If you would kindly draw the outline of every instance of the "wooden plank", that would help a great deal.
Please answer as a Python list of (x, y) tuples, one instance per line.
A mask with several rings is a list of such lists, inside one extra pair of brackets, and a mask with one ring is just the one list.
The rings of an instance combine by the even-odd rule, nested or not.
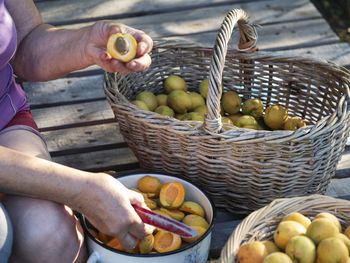
[[(88, 20), (97, 20), (106, 18), (121, 19), (127, 17), (140, 17), (143, 19), (148, 16), (154, 16), (162, 13), (170, 17), (181, 17), (181, 12), (188, 10), (193, 11), (196, 9), (212, 9), (222, 6), (227, 6), (224, 11), (227, 12), (233, 8), (242, 8), (247, 12), (253, 14), (253, 10), (255, 10), (253, 17), (256, 18), (259, 12), (263, 16), (270, 22), (275, 21), (280, 21), (286, 19), (291, 19), (320, 16), (320, 14), (314, 6), (308, 0), (284, 1), (276, 1), (246, 0), (222, 1), (216, 0), (208, 2), (207, 0), (194, 0), (190, 1), (178, 0), (156, 0), (152, 1), (130, 0), (120, 0), (117, 4), (112, 0), (103, 0), (79, 1), (62, 0), (56, 1), (41, 2), (36, 4), (45, 22), (55, 24), (70, 21), (70, 23), (81, 22)], [(220, 15), (216, 12), (211, 12), (205, 18), (209, 18), (214, 15)], [(264, 10), (264, 12), (259, 11)]]
[(276, 52), (281, 55), (290, 56), (298, 56), (314, 58), (325, 61), (325, 62), (330, 61), (338, 65), (346, 67), (350, 67), (350, 46), (346, 43), (341, 43), (337, 43), (326, 45), (306, 47), (300, 47), (296, 49), (277, 50), (271, 49), (267, 51)]
[(119, 131), (119, 126), (117, 122), (112, 123), (82, 127), (70, 128), (62, 130), (57, 130), (42, 132), (42, 136), (43, 135), (47, 143), (48, 148), (51, 153), (56, 153), (56, 155), (61, 151), (71, 151), (74, 149), (80, 149), (80, 151), (85, 148), (98, 147), (110, 145), (124, 145), (124, 140), (122, 136)]
[(79, 126), (79, 124), (99, 123), (114, 122), (114, 115), (112, 110), (110, 106), (106, 100), (102, 100), (100, 101), (91, 102), (69, 105), (59, 106), (55, 107), (51, 107), (40, 109), (33, 109), (32, 112), (33, 117), (37, 124), (40, 129), (44, 131), (52, 127), (61, 128), (67, 127), (67, 128), (71, 125)]
[(52, 158), (55, 162), (79, 169), (91, 171), (103, 171), (112, 170), (116, 171), (121, 170), (126, 170), (138, 168), (137, 160), (130, 148), (116, 148), (118, 149), (113, 149), (91, 152), (76, 154), (57, 156)]
[(47, 82), (24, 82), (23, 86), (28, 98), (28, 101), (32, 108), (45, 107), (54, 104), (59, 104), (63, 102), (72, 102), (94, 100), (98, 100), (105, 99), (105, 95), (102, 88), (103, 82), (103, 74), (91, 76), (86, 77), (70, 78), (62, 78), (55, 80)]
[[(338, 38), (323, 19), (314, 19), (312, 20), (301, 20), (297, 22), (291, 22), (267, 25), (266, 25), (256, 31), (258, 31), (258, 45), (262, 50), (275, 48), (284, 49), (292, 48), (294, 46), (301, 48), (304, 46), (308, 46), (311, 44), (315, 46), (336, 43), (340, 42)], [(197, 43), (206, 47), (213, 47), (216, 37), (218, 33), (219, 27), (212, 28), (207, 31), (194, 33), (189, 31), (192, 29), (184, 22), (182, 26), (176, 28), (179, 30), (183, 27), (187, 28), (181, 34), (172, 29), (171, 33), (176, 34), (173, 36), (167, 36), (167, 39), (177, 40), (178, 39)], [(145, 29), (145, 32), (151, 32), (152, 37), (163, 37), (166, 33), (159, 30), (150, 28), (151, 29)], [(237, 49), (238, 38), (239, 34), (235, 32), (229, 45), (229, 49)], [(313, 35), (309, 33), (313, 31)]]

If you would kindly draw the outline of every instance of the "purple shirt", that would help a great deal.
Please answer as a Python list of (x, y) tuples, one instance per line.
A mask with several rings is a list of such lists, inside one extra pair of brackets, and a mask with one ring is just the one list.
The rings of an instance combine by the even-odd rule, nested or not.
[(16, 50), (17, 42), (17, 35), (14, 23), (4, 4), (4, 0), (0, 0), (0, 130), (4, 128), (7, 124), (15, 115), (18, 111), (25, 110), (29, 110), (29, 105), (27, 104), (25, 94), (21, 86), (16, 83), (13, 74), (13, 70), (9, 62)]

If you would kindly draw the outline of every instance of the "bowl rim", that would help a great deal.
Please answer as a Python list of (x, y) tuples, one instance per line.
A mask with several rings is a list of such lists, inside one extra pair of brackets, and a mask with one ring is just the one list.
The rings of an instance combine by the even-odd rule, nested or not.
[(204, 191), (194, 183), (175, 175), (171, 175), (158, 173), (149, 172), (134, 172), (132, 173), (124, 174), (115, 178), (117, 179), (130, 176), (142, 174), (148, 175), (152, 175), (156, 176), (159, 175), (163, 176), (172, 177), (185, 181), (193, 186), (199, 190), (208, 200), (210, 204), (212, 211), (212, 219), (210, 224), (208, 228), (204, 234), (200, 238), (186, 246), (180, 248), (176, 250), (167, 252), (152, 254), (137, 254), (123, 251), (115, 249), (106, 245), (97, 239), (92, 235), (88, 229), (86, 222), (86, 217), (79, 212), (79, 220), (83, 228), (84, 234), (91, 240), (100, 246), (113, 252), (123, 255), (135, 257), (153, 257), (166, 256), (176, 254), (188, 250), (192, 248), (198, 244), (208, 236), (213, 230), (214, 226), (214, 222), (216, 219), (216, 209), (214, 203), (205, 191)]

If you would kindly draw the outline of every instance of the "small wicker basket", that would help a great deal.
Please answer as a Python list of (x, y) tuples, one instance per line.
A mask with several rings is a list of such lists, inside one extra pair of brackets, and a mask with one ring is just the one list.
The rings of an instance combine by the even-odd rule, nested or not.
[[(331, 179), (335, 175), (336, 166), (343, 152), (350, 128), (350, 72), (343, 68), (334, 64), (300, 57), (285, 57), (265, 52), (243, 53), (226, 49), (236, 22), (239, 29), (241, 46), (254, 42), (257, 38), (254, 26), (249, 24), (246, 13), (239, 8), (230, 11), (224, 20), (220, 29), (213, 50), (180, 41), (155, 41), (152, 53), (152, 66), (147, 70), (126, 76), (116, 73), (105, 73), (104, 91), (118, 121), (123, 137), (138, 159), (142, 169), (156, 172), (177, 175), (198, 185), (210, 195), (217, 207), (225, 208), (230, 212), (246, 214), (263, 206), (278, 198), (320, 193), (324, 193)], [(291, 115), (303, 118), (309, 125), (294, 131), (268, 131), (236, 128), (222, 124), (220, 112), (221, 82), (224, 87), (224, 91), (233, 90), (240, 94), (243, 101), (249, 98), (260, 98), (266, 107), (275, 104), (283, 105), (288, 108)], [(152, 112), (142, 110), (131, 103), (139, 92), (147, 90), (157, 94), (163, 93), (163, 82), (166, 77), (173, 74), (179, 75), (186, 80), (189, 91), (198, 91), (199, 82), (209, 76), (207, 111), (204, 122), (181, 121)]]
[(210, 261), (213, 263), (238, 263), (236, 255), (240, 245), (246, 242), (257, 240), (273, 240), (273, 233), (284, 216), (292, 212), (299, 212), (311, 219), (320, 212), (330, 212), (338, 218), (342, 226), (342, 232), (350, 225), (350, 201), (316, 194), (314, 195), (290, 198), (276, 199), (268, 205), (253, 212), (242, 221), (231, 235), (223, 248), (219, 259), (215, 261)]

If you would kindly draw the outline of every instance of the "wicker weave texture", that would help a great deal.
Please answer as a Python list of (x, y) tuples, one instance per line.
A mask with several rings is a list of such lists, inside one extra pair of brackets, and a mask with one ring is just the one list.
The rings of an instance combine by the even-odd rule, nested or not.
[[(261, 51), (250, 54), (227, 51), (227, 43), (235, 23), (244, 24), (238, 27), (251, 33), (242, 35), (251, 35), (252, 29), (246, 26), (246, 16), (242, 10), (232, 10), (224, 21), (213, 49), (207, 49), (188, 43), (177, 41), (155, 41), (152, 53), (152, 65), (148, 70), (124, 76), (119, 74), (105, 73), (104, 90), (107, 98), (113, 110), (125, 140), (138, 159), (142, 168), (151, 171), (176, 175), (195, 183), (207, 192), (213, 199), (216, 206), (225, 208), (230, 212), (246, 214), (267, 204), (277, 198), (320, 193), (324, 193), (333, 175), (344, 148), (350, 129), (350, 73), (345, 69), (336, 65), (307, 58), (279, 56)], [(220, 115), (221, 83), (224, 87), (224, 91), (233, 90), (240, 94), (243, 101), (249, 98), (258, 98), (262, 100), (265, 107), (276, 104), (288, 107), (290, 115), (302, 117), (309, 125), (295, 131), (259, 131), (248, 129), (240, 129), (222, 124)], [(207, 103), (207, 114), (204, 123), (179, 120), (140, 109), (131, 103), (137, 94), (146, 90), (158, 94), (163, 93), (163, 80), (173, 73), (185, 79), (189, 91), (198, 91), (199, 82), (209, 76), (209, 85)]]
[(245, 242), (257, 240), (273, 240), (273, 234), (279, 223), (287, 214), (294, 212), (299, 212), (311, 219), (319, 213), (324, 212), (329, 212), (336, 216), (340, 222), (344, 231), (346, 227), (350, 225), (350, 201), (316, 194), (314, 195), (290, 198), (276, 199), (268, 205), (253, 212), (242, 221), (231, 235), (222, 250), (218, 263), (238, 263), (236, 256), (239, 246)]

